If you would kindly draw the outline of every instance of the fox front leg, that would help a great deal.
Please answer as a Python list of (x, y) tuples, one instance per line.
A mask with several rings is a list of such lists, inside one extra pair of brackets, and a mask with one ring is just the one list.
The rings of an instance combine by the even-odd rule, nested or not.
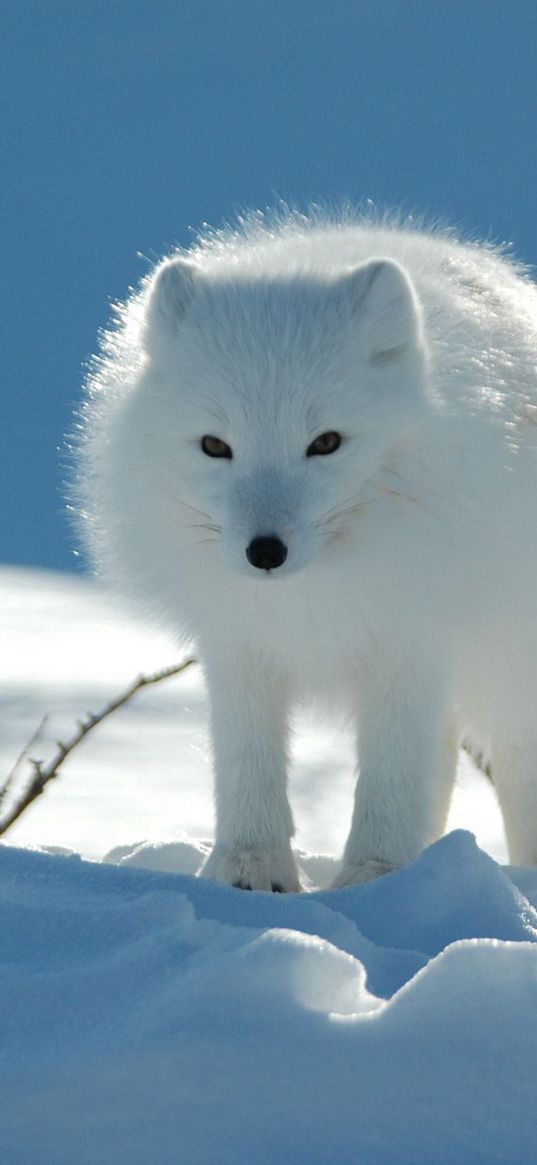
[(337, 887), (366, 881), (416, 860), (424, 847), (441, 835), (445, 825), (455, 774), (457, 751), (455, 734), (446, 725), (444, 694), (444, 684), (436, 672), (425, 669), (419, 677), (410, 670), (405, 676), (392, 678), (388, 683), (384, 676), (372, 684), (363, 702), (359, 718), (359, 772), (351, 830), (345, 848), (340, 872), (334, 883)]
[(299, 891), (300, 887), (297, 870), (290, 844), (294, 829), (287, 793), (287, 705), (284, 679), (270, 664), (250, 657), (247, 652), (207, 662), (206, 669), (210, 697), (215, 775), (216, 832), (214, 847), (201, 871), (201, 875), (245, 889), (273, 891)]

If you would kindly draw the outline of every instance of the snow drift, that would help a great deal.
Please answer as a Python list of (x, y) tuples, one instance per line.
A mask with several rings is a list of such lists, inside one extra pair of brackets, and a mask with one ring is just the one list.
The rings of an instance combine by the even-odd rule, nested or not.
[[(0, 1140), (2, 1160), (18, 1165), (312, 1165), (536, 1165), (535, 1112), (537, 1066), (537, 869), (502, 869), (505, 849), (491, 787), (462, 764), (451, 825), (470, 824), (481, 842), (459, 828), (425, 852), (417, 863), (364, 886), (286, 896), (243, 892), (195, 878), (212, 832), (204, 695), (200, 677), (191, 672), (133, 704), (83, 745), (62, 776), (17, 823), (0, 849)], [(2, 568), (0, 577), (2, 764), (5, 774), (45, 711), (51, 713), (39, 751), (87, 709), (98, 708), (137, 673), (173, 661), (170, 645), (119, 623), (105, 596), (87, 581)], [(353, 791), (342, 741), (309, 724), (295, 748), (292, 796), (300, 801), (299, 864), (313, 887), (327, 885), (340, 844), (339, 809)], [(97, 862), (57, 852), (61, 847), (79, 850)]]
[(415, 865), (366, 886), (300, 896), (249, 894), (191, 878), (4, 848), (0, 848), (2, 958), (2, 1141), (4, 1157), (15, 1165), (73, 1165), (202, 1162), (206, 1165), (279, 1162), (402, 1165), (458, 1163), (528, 1165), (535, 1161), (534, 1105), (537, 1064), (537, 911), (537, 872), (526, 880), (527, 896), (461, 830), (431, 847)]

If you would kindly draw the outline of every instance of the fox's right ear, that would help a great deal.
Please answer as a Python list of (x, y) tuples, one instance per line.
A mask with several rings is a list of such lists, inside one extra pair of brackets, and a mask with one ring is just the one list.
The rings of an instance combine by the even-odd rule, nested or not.
[(180, 257), (167, 260), (158, 268), (150, 287), (146, 313), (148, 336), (156, 326), (161, 335), (163, 330), (173, 335), (177, 330), (195, 293), (196, 276), (196, 265)]

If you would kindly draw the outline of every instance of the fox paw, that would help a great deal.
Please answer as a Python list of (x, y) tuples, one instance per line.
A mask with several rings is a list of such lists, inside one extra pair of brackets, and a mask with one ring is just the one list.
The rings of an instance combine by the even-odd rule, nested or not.
[(399, 867), (395, 864), (385, 861), (373, 859), (368, 861), (352, 863), (352, 862), (345, 863), (336, 877), (331, 884), (331, 888), (341, 888), (346, 886), (364, 883), (375, 879), (384, 874), (391, 872)]
[(229, 848), (216, 844), (200, 871), (200, 876), (222, 882), (244, 890), (260, 890), (278, 892), (296, 892), (301, 890), (296, 864), (291, 849), (281, 850), (270, 850), (258, 848), (233, 847)]

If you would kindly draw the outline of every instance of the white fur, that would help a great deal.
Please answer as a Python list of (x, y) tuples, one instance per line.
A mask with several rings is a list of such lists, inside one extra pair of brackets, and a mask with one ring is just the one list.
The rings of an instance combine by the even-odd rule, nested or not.
[[(89, 387), (79, 454), (77, 496), (90, 544), (103, 571), (181, 636), (194, 638), (209, 682), (216, 772), (217, 835), (205, 875), (256, 888), (299, 888), (290, 842), (294, 827), (286, 792), (286, 743), (290, 708), (308, 698), (341, 708), (356, 723), (360, 770), (354, 814), (338, 884), (360, 881), (410, 861), (444, 829), (460, 742), (469, 736), (490, 755), (513, 863), (537, 862), (537, 292), (524, 271), (491, 247), (460, 243), (451, 235), (356, 218), (338, 221), (292, 216), (278, 222), (255, 218), (238, 230), (206, 236), (189, 253), (165, 260), (121, 310), (118, 327), (107, 335)], [(288, 546), (287, 560), (270, 574), (251, 565), (244, 553), (252, 538), (275, 534)], [(341, 447), (330, 455), (305, 457), (308, 444), (327, 430), (342, 433)], [(230, 444), (234, 458), (208, 458), (199, 445), (206, 433)]]

